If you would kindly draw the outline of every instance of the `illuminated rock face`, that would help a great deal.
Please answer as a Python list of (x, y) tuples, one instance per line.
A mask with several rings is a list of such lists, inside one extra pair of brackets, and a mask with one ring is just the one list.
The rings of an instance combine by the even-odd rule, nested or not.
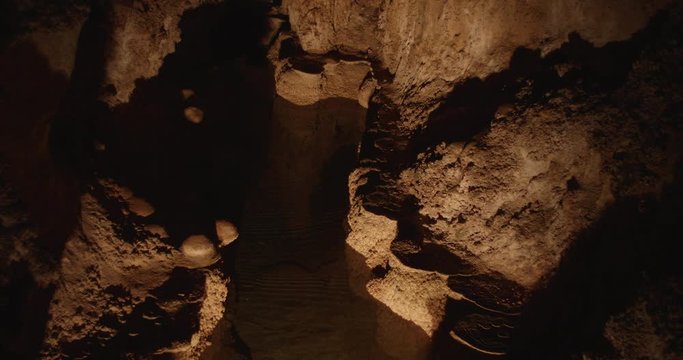
[[(140, 356), (152, 353), (162, 354), (167, 353), (189, 358), (197, 357), (207, 345), (206, 341), (222, 316), (224, 309), (222, 305), (227, 296), (227, 278), (216, 269), (203, 272), (182, 269), (204, 267), (215, 263), (217, 254), (208, 239), (196, 236), (176, 248), (158, 234), (149, 232), (143, 224), (123, 213), (126, 191), (110, 180), (101, 180), (94, 191), (100, 195), (83, 194), (81, 206), (81, 226), (67, 242), (61, 260), (60, 280), (51, 303), (42, 354), (44, 358), (62, 358), (66, 356), (100, 357), (111, 353), (111, 347), (116, 346), (116, 353)], [(103, 206), (104, 201), (108, 203), (107, 211)], [(196, 313), (195, 317), (185, 315)], [(116, 224), (110, 219), (118, 219)]]
[(364, 56), (378, 60), (382, 67), (394, 76), (390, 86), (394, 90), (385, 93), (394, 101), (403, 105), (398, 110), (403, 114), (402, 125), (413, 129), (420, 125), (442, 96), (446, 96), (455, 84), (473, 77), (484, 77), (507, 68), (511, 57), (518, 47), (537, 49), (546, 54), (562, 45), (570, 33), (576, 33), (598, 46), (614, 41), (627, 39), (636, 31), (644, 27), (651, 16), (669, 2), (668, 0), (648, 1), (633, 0), (626, 3), (616, 0), (597, 2), (586, 0), (534, 1), (434, 1), (426, 0), (389, 2), (377, 0), (361, 1), (346, 0), (329, 2), (300, 0), (284, 0), (281, 8), (287, 15), (304, 51), (313, 54), (324, 54), (335, 51)]
[(195, 0), (179, 1), (114, 1), (108, 10), (111, 23), (108, 42), (108, 55), (105, 62), (105, 73), (103, 86), (107, 88), (102, 100), (112, 106), (127, 102), (135, 87), (135, 81), (139, 79), (147, 79), (157, 75), (165, 56), (173, 52), (181, 37), (179, 23), (183, 13), (204, 3), (211, 3), (212, 1)]
[[(676, 257), (681, 253), (681, 117), (681, 1), (586, 1), (284, 0), (253, 19), (247, 7), (229, 8), (240, 16), (222, 18), (223, 5), (201, 0), (83, 2), (64, 0), (34, 12), (27, 1), (3, 3), (0, 14), (16, 14), (9, 37), (0, 38), (0, 163), (0, 239), (2, 243), (0, 286), (15, 293), (9, 305), (26, 302), (36, 309), (36, 320), (2, 342), (4, 352), (51, 358), (118, 355), (138, 357), (156, 355), (198, 359), (212, 341), (211, 355), (221, 359), (229, 347), (237, 358), (243, 357), (224, 307), (228, 294), (230, 259), (221, 257), (234, 247), (243, 191), (257, 169), (270, 127), (259, 123), (274, 110), (307, 148), (304, 160), (325, 147), (306, 135), (318, 131), (345, 137), (343, 128), (324, 123), (312, 131), (295, 113), (300, 106), (317, 121), (336, 111), (367, 120), (349, 127), (364, 132), (358, 148), (359, 164), (349, 177), (347, 256), (350, 288), (377, 303), (376, 340), (384, 355), (399, 359), (499, 357), (538, 358), (582, 357), (680, 358), (683, 287)], [(274, 166), (282, 174), (306, 174), (302, 161)], [(13, 314), (10, 324), (21, 324), (27, 310), (3, 307), (1, 314)], [(281, 194), (294, 203), (304, 192)], [(102, 173), (123, 179), (128, 190)]]
[[(632, 254), (599, 265), (586, 258), (621, 239), (628, 250), (655, 241), (665, 253), (679, 248), (667, 230), (645, 240), (621, 233), (619, 221), (609, 214), (623, 212), (624, 219), (639, 217), (631, 202), (647, 202), (680, 185), (675, 175), (681, 153), (680, 128), (669, 121), (669, 94), (680, 93), (679, 71), (670, 68), (668, 54), (680, 8), (647, 24), (657, 6), (650, 2), (611, 12), (621, 26), (604, 27), (588, 20), (602, 11), (588, 4), (564, 11), (561, 21), (546, 17), (555, 10), (540, 4), (505, 4), (509, 9), (478, 7), (435, 11), (440, 20), (467, 14), (470, 20), (486, 13), (495, 19), (511, 19), (471, 27), (453, 37), (448, 50), (439, 47), (448, 41), (435, 40), (450, 27), (443, 23), (437, 34), (429, 21), (417, 26), (420, 40), (409, 41), (413, 27), (383, 34), (395, 18), (384, 15), (404, 2), (395, 2), (377, 12), (380, 35), (373, 44), (353, 42), (326, 17), (324, 7), (310, 5), (312, 16), (299, 9), (290, 9), (294, 29), (299, 29), (302, 46), (313, 52), (348, 49), (361, 53), (366, 45), (394, 77), (371, 99), (365, 142), (360, 146), (361, 166), (350, 179), (351, 201), (349, 247), (366, 258), (365, 271), (373, 271), (365, 286), (372, 296), (432, 336), (440, 352), (464, 356), (509, 354), (547, 356), (586, 351), (587, 341), (577, 328), (594, 326), (570, 319), (553, 324), (550, 316), (577, 317), (578, 308), (591, 308), (599, 319), (623, 301), (606, 289), (596, 291), (606, 304), (590, 304), (592, 300), (580, 300), (575, 306), (562, 302), (561, 296), (575, 297), (613, 278), (601, 275), (637, 267), (644, 272), (658, 272), (659, 260), (673, 265), (672, 257), (645, 256), (634, 266)], [(529, 338), (559, 342), (561, 322), (566, 327), (564, 335), (570, 338), (560, 348), (533, 345)], [(385, 59), (393, 35), (410, 51)], [(576, 269), (583, 263), (601, 276), (568, 286), (567, 277), (590, 277), (589, 271)], [(672, 212), (671, 203), (660, 199), (644, 212)], [(428, 18), (434, 3), (411, 9)], [(524, 30), (517, 31), (512, 19), (527, 19)], [(400, 17), (404, 24), (412, 22), (413, 16)], [(677, 271), (667, 270), (663, 276), (677, 276)], [(630, 12), (641, 5), (651, 10)], [(542, 307), (552, 307), (557, 311), (541, 311)], [(649, 82), (660, 75), (664, 81)], [(575, 17), (574, 11), (589, 11)]]

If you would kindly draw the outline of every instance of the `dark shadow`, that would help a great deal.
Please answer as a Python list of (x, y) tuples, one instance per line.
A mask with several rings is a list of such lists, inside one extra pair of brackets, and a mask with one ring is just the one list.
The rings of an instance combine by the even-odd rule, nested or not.
[[(88, 124), (95, 115), (95, 95), (103, 71), (104, 51), (104, 37), (107, 30), (104, 14), (106, 10), (100, 2), (94, 2), (91, 13), (83, 26), (79, 37), (74, 69), (70, 79), (63, 74), (52, 70), (46, 58), (28, 40), (21, 40), (4, 49), (0, 62), (0, 153), (7, 164), (7, 178), (15, 187), (37, 232), (37, 236), (31, 245), (36, 248), (29, 256), (40, 256), (40, 259), (30, 259), (56, 272), (64, 244), (78, 223), (80, 188), (89, 173), (86, 162), (90, 137)], [(48, 314), (48, 306), (53, 293), (53, 287), (43, 288), (34, 282), (29, 271), (18, 264), (7, 292), (8, 307), (3, 307), (3, 312), (8, 311), (4, 325), (12, 327), (11, 334), (3, 338), (3, 351), (6, 345), (13, 349), (10, 358), (36, 358), (40, 349)], [(14, 35), (29, 30), (26, 26), (30, 21), (67, 21), (72, 4), (61, 1), (49, 3), (45, 8), (14, 8), (14, 23), (4, 25), (12, 27)]]
[(585, 231), (566, 253), (556, 273), (547, 281), (547, 285), (526, 304), (511, 355), (515, 358), (528, 358), (532, 356), (548, 358), (566, 358), (581, 351), (614, 356), (608, 343), (603, 337), (604, 326), (609, 317), (623, 311), (651, 284), (665, 283), (669, 278), (682, 279), (683, 269), (680, 265), (679, 255), (683, 249), (680, 237), (683, 228), (679, 220), (683, 218), (683, 167), (679, 165), (674, 183), (668, 186), (659, 199), (653, 197), (624, 199), (616, 203), (605, 211), (603, 216), (589, 230)]
[[(98, 158), (98, 170), (132, 188), (136, 195), (147, 199), (157, 211), (149, 220), (164, 225), (177, 244), (188, 235), (200, 233), (213, 235), (214, 219), (227, 218), (238, 224), (245, 193), (258, 172), (266, 152), (267, 138), (274, 85), (272, 69), (266, 60), (259, 39), (267, 30), (266, 7), (240, 1), (204, 6), (187, 12), (181, 20), (182, 38), (174, 53), (167, 56), (157, 76), (147, 80), (139, 80), (129, 102), (116, 107), (111, 115), (96, 124), (96, 139), (106, 145), (106, 149)], [(204, 111), (203, 122), (196, 124), (184, 119), (184, 109), (191, 105)], [(184, 100), (182, 89), (191, 89), (195, 94)]]
[(311, 105), (299, 106), (277, 96), (275, 100), (267, 165), (254, 190), (248, 194), (248, 207), (236, 246), (237, 283), (236, 326), (238, 332), (250, 348), (254, 358), (296, 359), (301, 358), (324, 358), (355, 359), (374, 358), (378, 351), (375, 339), (376, 314), (372, 303), (355, 295), (349, 287), (344, 249), (346, 233), (343, 226), (348, 209), (348, 175), (357, 164), (357, 146), (363, 131), (366, 110), (354, 100), (339, 98), (325, 99)]
[[(190, 234), (203, 234), (215, 239), (214, 219), (228, 219), (240, 225), (244, 196), (262, 166), (268, 143), (268, 133), (273, 95), (273, 73), (259, 40), (268, 30), (266, 6), (259, 2), (234, 1), (202, 6), (184, 13), (180, 23), (182, 38), (175, 51), (166, 57), (157, 76), (138, 81), (129, 102), (110, 110), (98, 100), (102, 76), (107, 31), (106, 6), (96, 8), (82, 32), (74, 74), (51, 134), (52, 151), (63, 167), (79, 175), (82, 184), (90, 184), (100, 177), (110, 177), (132, 189), (135, 195), (145, 199), (155, 207), (155, 213), (147, 218), (125, 217), (118, 202), (108, 201), (100, 186), (90, 188), (102, 203), (123, 238), (133, 240), (133, 221), (160, 224), (168, 230), (171, 244), (177, 246)], [(157, 305), (191, 289), (204, 290), (196, 283), (204, 281), (202, 272), (177, 269), (163, 286), (155, 291), (156, 300), (149, 299), (139, 305), (124, 319), (104, 315), (103, 324), (120, 330), (113, 339), (102, 333), (63, 346), (67, 354), (103, 358), (117, 358), (124, 353), (147, 353), (172, 344), (188, 342), (197, 325), (199, 299), (182, 299), (189, 304), (172, 315)], [(195, 125), (184, 118), (184, 109), (192, 105), (203, 110), (203, 121)], [(226, 250), (223, 263), (230, 276), (234, 262), (231, 250)], [(112, 296), (125, 298), (127, 293), (110, 288)], [(184, 99), (183, 89), (191, 89), (195, 94)], [(95, 143), (104, 144), (104, 151), (95, 151)]]
[(92, 2), (90, 13), (80, 32), (73, 70), (70, 79), (69, 86), (62, 98), (58, 112), (54, 116), (51, 121), (49, 143), (52, 157), (59, 166), (81, 178), (82, 185), (92, 181), (94, 163), (93, 128), (95, 121), (105, 113), (107, 107), (98, 100), (105, 74), (105, 64), (107, 53), (107, 38), (112, 31), (109, 15), (112, 11), (110, 2), (99, 0)]
[[(29, 42), (18, 42), (3, 51), (0, 60), (0, 154), (3, 168), (1, 181), (12, 185), (20, 201), (22, 209), (28, 213), (30, 224), (17, 231), (35, 233), (30, 256), (43, 256), (38, 261), (43, 261), (46, 268), (56, 268), (65, 242), (76, 223), (78, 208), (78, 186), (74, 178), (56, 168), (48, 153), (46, 137), (50, 117), (58, 108), (61, 94), (67, 89), (67, 80), (64, 75), (53, 71), (44, 56)], [(0, 357), (8, 358), (32, 359), (37, 357), (43, 337), (49, 303), (54, 289), (41, 287), (36, 282), (23, 259), (1, 270), (10, 281), (0, 287), (0, 318), (4, 319), (0, 328)], [(13, 248), (14, 236), (25, 236), (11, 233), (16, 229), (6, 229), (0, 225), (0, 241)], [(1, 254), (5, 263), (5, 254)]]

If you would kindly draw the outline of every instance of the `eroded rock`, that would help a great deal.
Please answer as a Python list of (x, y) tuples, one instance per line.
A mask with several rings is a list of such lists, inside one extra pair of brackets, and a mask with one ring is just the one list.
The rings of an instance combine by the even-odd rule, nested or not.
[(181, 17), (185, 11), (195, 8), (204, 3), (212, 3), (213, 1), (196, 0), (176, 1), (143, 1), (125, 2), (121, 1), (113, 2), (109, 16), (113, 26), (109, 35), (109, 54), (106, 59), (104, 86), (110, 86), (108, 92), (101, 99), (111, 106), (127, 102), (135, 87), (135, 80), (140, 79), (146, 79), (156, 75), (163, 62), (164, 57), (174, 51), (176, 44), (181, 40), (181, 32), (178, 25)]
[(217, 235), (220, 242), (221, 247), (229, 245), (239, 237), (239, 233), (237, 228), (234, 224), (229, 221), (225, 220), (216, 220), (215, 225)]
[(208, 266), (216, 262), (219, 258), (214, 245), (205, 235), (191, 235), (182, 242), (181, 250), (186, 259), (189, 260), (189, 266), (198, 268)]
[(147, 217), (153, 214), (155, 211), (154, 207), (150, 203), (143, 199), (139, 197), (134, 197), (134, 196), (127, 199), (128, 207), (131, 212), (139, 216), (143, 217)]
[[(67, 243), (61, 262), (60, 282), (50, 305), (48, 322), (42, 353), (45, 358), (61, 358), (65, 356), (99, 356), (106, 353), (131, 354), (136, 355), (171, 352), (189, 358), (196, 358), (207, 345), (205, 341), (222, 315), (222, 305), (227, 294), (227, 279), (217, 271), (178, 270), (178, 266), (187, 267), (187, 257), (196, 267), (210, 265), (205, 261), (209, 258), (215, 263), (216, 252), (208, 239), (198, 237), (182, 247), (184, 255), (158, 235), (149, 236), (148, 228), (123, 214), (124, 203), (120, 197), (122, 187), (108, 180), (100, 182), (96, 191), (84, 195), (82, 199), (82, 225)], [(161, 337), (152, 336), (158, 326), (170, 326), (175, 323), (174, 330)], [(127, 346), (118, 345), (114, 351), (111, 346), (121, 341), (133, 341)], [(112, 222), (112, 218), (119, 219), (119, 223)]]

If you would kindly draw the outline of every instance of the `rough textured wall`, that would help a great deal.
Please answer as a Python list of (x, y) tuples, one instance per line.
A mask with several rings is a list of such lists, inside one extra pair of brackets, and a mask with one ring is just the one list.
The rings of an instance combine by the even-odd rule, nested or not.
[[(523, 358), (589, 357), (680, 358), (681, 276), (675, 256), (680, 253), (681, 180), (681, 1), (415, 1), (286, 0), (270, 12), (268, 32), (249, 9), (189, 1), (5, 2), (0, 9), (9, 34), (0, 38), (0, 154), (4, 165), (0, 214), (3, 246), (9, 249), (1, 264), (17, 274), (2, 277), (0, 285), (14, 292), (2, 311), (8, 315), (24, 300), (36, 306), (37, 321), (19, 330), (9, 355), (43, 352), (46, 357), (95, 356), (117, 346), (121, 355), (164, 355), (197, 358), (221, 316), (227, 293), (228, 266), (217, 260), (215, 220), (237, 217), (241, 194), (264, 151), (260, 148), (274, 93), (296, 105), (314, 107), (335, 97), (356, 101), (368, 110), (358, 168), (349, 179), (350, 203), (347, 257), (353, 289), (377, 300), (377, 341), (391, 357), (405, 359), (500, 356), (505, 353)], [(219, 329), (229, 335), (212, 339), (234, 346), (229, 320), (222, 320)], [(149, 332), (163, 326), (179, 331)], [(259, 40), (267, 49), (249, 44)]]
[(203, 271), (191, 270), (209, 265), (216, 261), (197, 263), (193, 253), (182, 251), (169, 244), (169, 236), (163, 227), (145, 219), (152, 214), (142, 209), (132, 192), (108, 180), (102, 180), (92, 186), (92, 191), (82, 196), (81, 225), (67, 242), (61, 260), (60, 280), (49, 308), (50, 320), (47, 324), (42, 356), (56, 359), (75, 356), (100, 357), (115, 351), (122, 356), (142, 357), (151, 354), (175, 353), (181, 357), (196, 358), (206, 346), (206, 341), (222, 316), (227, 295), (227, 279), (216, 269)]
[(49, 152), (50, 121), (60, 109), (60, 102), (68, 91), (68, 84), (74, 68), (79, 32), (87, 16), (87, 9), (77, 2), (66, 2), (54, 7), (41, 8), (42, 11), (33, 11), (31, 2), (4, 2), (2, 12), (4, 29), (0, 41), (0, 169), (2, 181), (2, 196), (0, 234), (2, 269), (2, 280), (0, 286), (0, 313), (6, 321), (2, 330), (1, 350), (4, 357), (36, 357), (41, 344), (48, 307), (54, 284), (59, 280), (58, 269), (60, 249), (76, 220), (74, 214), (78, 196), (74, 179), (58, 169)]
[(109, 7), (111, 27), (108, 37), (102, 100), (111, 106), (127, 102), (135, 87), (135, 81), (139, 79), (147, 79), (157, 74), (165, 56), (175, 51), (175, 47), (181, 38), (181, 32), (178, 25), (181, 17), (185, 11), (195, 8), (201, 4), (215, 1), (187, 0), (179, 1), (171, 0), (169, 1), (113, 1)]
[[(641, 202), (641, 211), (654, 213), (672, 211), (666, 203), (654, 200), (677, 183), (676, 171), (680, 158), (680, 113), (677, 108), (681, 77), (672, 61), (680, 56), (677, 34), (678, 6), (672, 6), (666, 16), (653, 17), (658, 10), (668, 7), (669, 2), (528, 2), (338, 1), (332, 2), (284, 1), (282, 7), (304, 52), (321, 56), (344, 54), (369, 59), (379, 85), (370, 102), (366, 135), (361, 146), (361, 167), (351, 176), (350, 251), (366, 259), (353, 279), (365, 284), (366, 291), (401, 317), (414, 323), (435, 339), (437, 353), (493, 356), (507, 352), (534, 353), (530, 346), (519, 345), (533, 326), (528, 314), (555, 300), (547, 293), (567, 275), (572, 261), (585, 261), (598, 275), (607, 270), (586, 260), (573, 260), (580, 245), (600, 247), (618, 235), (605, 229), (598, 237), (596, 227), (610, 228), (607, 213), (630, 207), (624, 203)], [(630, 267), (667, 277), (652, 268), (653, 258), (615, 255), (617, 264), (604, 265), (631, 277)], [(567, 329), (568, 340), (552, 352), (591, 352), (589, 341)], [(675, 249), (667, 229), (658, 235), (661, 249)], [(609, 309), (599, 309), (597, 329), (603, 329)], [(642, 243), (629, 237), (621, 240), (627, 250)], [(620, 329), (612, 319), (610, 334)], [(582, 283), (566, 293), (591, 286)], [(575, 311), (560, 305), (558, 313)], [(619, 301), (603, 300), (608, 308)], [(611, 281), (609, 276), (595, 275), (602, 281)], [(537, 354), (550, 350), (539, 345)], [(420, 358), (419, 352), (403, 356)]]
[(315, 54), (323, 54), (334, 51), (368, 56), (379, 60), (383, 67), (394, 76), (389, 94), (394, 102), (407, 105), (399, 110), (412, 118), (403, 120), (402, 126), (412, 128), (422, 123), (428, 112), (440, 97), (445, 96), (453, 85), (471, 77), (483, 77), (506, 68), (514, 51), (519, 47), (541, 50), (543, 54), (559, 47), (574, 31), (599, 47), (610, 41), (623, 40), (644, 26), (652, 15), (669, 1), (563, 1), (437, 1), (423, 0), (381, 1), (377, 0), (359, 1), (346, 0), (329, 2), (322, 1), (284, 0), (282, 6), (300, 40), (304, 51)]

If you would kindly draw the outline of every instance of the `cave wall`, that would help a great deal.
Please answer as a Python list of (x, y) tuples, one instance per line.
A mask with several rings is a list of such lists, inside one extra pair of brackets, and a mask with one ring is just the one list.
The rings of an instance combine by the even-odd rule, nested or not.
[[(653, 13), (642, 12), (639, 22), (616, 10), (610, 16), (625, 16), (619, 23), (641, 27), (613, 29), (609, 36), (597, 28), (567, 25), (578, 32), (548, 45), (521, 41), (498, 56), (485, 56), (500, 67), (479, 67), (469, 76), (460, 72), (459, 67), (441, 64), (443, 53), (417, 52), (423, 66), (410, 72), (410, 76), (428, 71), (431, 63), (440, 64), (431, 79), (454, 79), (436, 87), (404, 85), (400, 67), (395, 70), (395, 77), (373, 97), (365, 140), (361, 149), (361, 166), (350, 180), (352, 206), (348, 244), (367, 259), (365, 271), (378, 270), (366, 284), (369, 293), (407, 320), (411, 320), (437, 339), (436, 353), (461, 354), (466, 358), (479, 355), (494, 356), (509, 353), (554, 357), (594, 350), (587, 339), (567, 325), (562, 346), (552, 349), (529, 342), (511, 350), (510, 344), (525, 336), (517, 334), (516, 325), (551, 329), (550, 324), (521, 325), (538, 301), (534, 294), (552, 283), (571, 247), (596, 225), (608, 210), (621, 207), (624, 200), (660, 198), (667, 186), (676, 186), (675, 176), (680, 158), (680, 115), (676, 107), (680, 76), (667, 58), (677, 52), (675, 36), (676, 9), (664, 23), (645, 24)], [(652, 270), (631, 257), (632, 263), (608, 271), (609, 265), (595, 267), (593, 276), (610, 281), (596, 274), (639, 267), (645, 274)], [(675, 242), (667, 235), (655, 240), (666, 251), (675, 251)], [(528, 339), (539, 339), (543, 330), (538, 330)], [(628, 239), (613, 246), (633, 246)], [(554, 37), (539, 29), (539, 38)], [(659, 332), (660, 339), (670, 337), (666, 331)], [(675, 355), (655, 352), (650, 357)], [(558, 314), (543, 312), (550, 318)], [(449, 76), (437, 75), (450, 70)]]
[(392, 75), (393, 80), (385, 86), (393, 88), (385, 93), (396, 103), (401, 105), (399, 110), (404, 116), (401, 126), (413, 129), (421, 124), (440, 98), (448, 94), (453, 85), (473, 77), (482, 78), (506, 68), (513, 53), (519, 47), (538, 49), (545, 54), (560, 46), (570, 33), (576, 32), (599, 47), (610, 41), (623, 40), (644, 26), (652, 15), (670, 1), (558, 1), (509, 1), (505, 2), (493, 1), (478, 2), (466, 1), (341, 1), (327, 2), (321, 1), (285, 0), (280, 7), (287, 15), (304, 51), (314, 54), (337, 52), (361, 55), (380, 61), (382, 68)]
[[(552, 302), (542, 290), (550, 287), (569, 262), (577, 243), (607, 241), (590, 234), (610, 211), (632, 201), (647, 203), (678, 183), (675, 176), (680, 159), (680, 114), (677, 109), (680, 75), (671, 61), (679, 55), (676, 25), (680, 4), (638, 1), (626, 4), (605, 2), (493, 2), (336, 2), (284, 1), (282, 7), (304, 52), (311, 54), (346, 54), (368, 59), (378, 82), (370, 102), (365, 136), (360, 148), (360, 166), (350, 178), (349, 248), (367, 260), (352, 281), (360, 281), (370, 295), (438, 340), (433, 356), (461, 353), (466, 357), (533, 352), (531, 343), (512, 345), (524, 337), (527, 315), (542, 301)], [(569, 341), (553, 350), (540, 346), (536, 357), (596, 351), (589, 339), (567, 328)], [(654, 272), (645, 261), (619, 259), (624, 262), (610, 271), (618, 273), (635, 266), (645, 273)], [(677, 248), (666, 233), (656, 240), (663, 250)], [(611, 279), (600, 275), (609, 265), (594, 267), (596, 278)], [(628, 357), (613, 336), (607, 336), (622, 355)], [(605, 322), (595, 325), (600, 339)], [(653, 209), (669, 208), (656, 200)], [(656, 336), (660, 339), (669, 337), (664, 329)], [(630, 240), (623, 239), (623, 247), (633, 246)], [(674, 355), (654, 352), (653, 357)], [(605, 238), (620, 236), (609, 231)], [(654, 15), (663, 8), (667, 15)]]
[[(220, 249), (215, 219), (239, 222), (241, 197), (263, 157), (271, 112), (306, 106), (317, 118), (330, 102), (357, 103), (367, 110), (357, 169), (350, 175), (347, 250), (351, 288), (377, 302), (377, 341), (389, 356), (400, 359), (509, 356), (524, 358), (598, 357), (663, 358), (680, 356), (680, 271), (675, 267), (679, 216), (681, 135), (681, 1), (352, 1), (284, 0), (255, 6), (215, 1), (16, 1), (3, 4), (3, 35), (0, 39), (0, 159), (2, 166), (2, 242), (3, 288), (15, 295), (3, 300), (3, 313), (27, 299), (39, 308), (44, 324), (34, 324), (2, 346), (5, 353), (52, 357), (101, 355), (114, 345), (124, 354), (198, 358), (210, 341), (239, 346), (223, 313), (229, 286), (231, 247)], [(209, 235), (200, 241), (199, 260), (182, 251), (185, 239), (200, 233)], [(170, 327), (178, 330), (164, 333), (149, 330)]]
[[(0, 78), (0, 164), (2, 168), (2, 315), (7, 319), (2, 328), (1, 356), (9, 358), (150, 357), (199, 358), (224, 313), (230, 280), (223, 256), (230, 252), (224, 246), (234, 240), (223, 225), (231, 209), (216, 210), (199, 226), (191, 215), (195, 213), (186, 202), (159, 203), (158, 198), (172, 200), (178, 192), (193, 196), (187, 180), (196, 175), (209, 180), (210, 167), (184, 177), (151, 168), (140, 169), (125, 150), (141, 151), (134, 155), (143, 165), (156, 161), (172, 147), (194, 157), (222, 156), (228, 167), (213, 175), (217, 181), (233, 174), (235, 157), (208, 153), (192, 144), (202, 134), (188, 134), (183, 110), (198, 100), (208, 113), (207, 122), (217, 126), (224, 100), (206, 104), (200, 77), (195, 83), (174, 84), (172, 96), (159, 90), (158, 84), (144, 87), (146, 101), (133, 96), (135, 85), (144, 80), (167, 84), (186, 63), (176, 59), (161, 81), (157, 79), (168, 54), (174, 52), (180, 39), (180, 16), (200, 3), (99, 1), (89, 3), (68, 1), (58, 3), (14, 1), (5, 5), (12, 12), (4, 13)], [(179, 130), (150, 148), (155, 126), (175, 128)], [(205, 25), (215, 27), (226, 15), (225, 7), (205, 9), (214, 15)], [(163, 175), (177, 180), (164, 182), (167, 186), (150, 191), (148, 184)], [(144, 112), (164, 103), (173, 104), (174, 114)], [(191, 24), (192, 46), (200, 35), (195, 22)], [(227, 125), (237, 138), (252, 130), (234, 130), (235, 123)], [(182, 88), (193, 85), (197, 95), (185, 97)], [(138, 128), (129, 121), (147, 118), (147, 124)], [(253, 86), (268, 98), (269, 86)], [(228, 29), (213, 42), (226, 40)], [(192, 58), (193, 47), (180, 54)], [(192, 151), (175, 146), (184, 141)], [(131, 166), (120, 172), (119, 165), (126, 162)], [(233, 196), (235, 190), (227, 183), (228, 195)], [(241, 71), (232, 65), (224, 73)], [(234, 17), (239, 13), (234, 9), (226, 11)], [(236, 153), (222, 145), (225, 154)], [(267, 106), (260, 111), (268, 115)], [(225, 135), (216, 130), (215, 137)], [(204, 202), (196, 207), (208, 208)]]

